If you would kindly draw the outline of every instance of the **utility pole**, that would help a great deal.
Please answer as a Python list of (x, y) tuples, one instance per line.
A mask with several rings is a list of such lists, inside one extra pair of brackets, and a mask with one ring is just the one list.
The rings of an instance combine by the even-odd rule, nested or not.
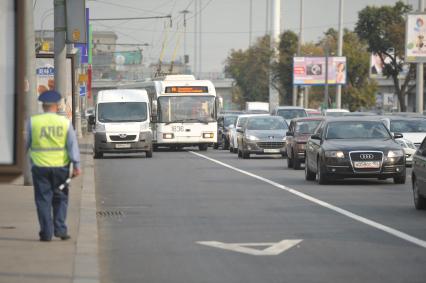
[(187, 71), (187, 62), (188, 64), (187, 55), (187, 51), (186, 53), (187, 47), (186, 36), (187, 30), (187, 26), (186, 15), (191, 12), (187, 11), (189, 10), (182, 10), (184, 11), (179, 12), (183, 14), (184, 20), (183, 24), (184, 28), (184, 41), (183, 54), (184, 72), (186, 75)]
[(252, 42), (252, 29), (253, 13), (253, 0), (250, 0), (249, 3), (249, 47), (251, 46)]
[(202, 75), (202, 0), (199, 0), (199, 47), (198, 45), (199, 53), (199, 62), (198, 73), (199, 73), (198, 77), (201, 77)]
[[(423, 63), (417, 63), (416, 82), (416, 109), (417, 113), (423, 113), (424, 95), (424, 83), (423, 79), (424, 75)], [(424, 0), (419, 0), (419, 11), (422, 12), (424, 11)]]
[(197, 50), (198, 32), (198, 19), (197, 15), (198, 11), (198, 0), (195, 0), (194, 3), (194, 46), (193, 71), (194, 76), (197, 76)]
[[(303, 10), (304, 6), (303, 4), (303, 0), (300, 0), (300, 12), (299, 31), (298, 44), (297, 55), (300, 56), (301, 56), (301, 49), (303, 42)], [(298, 102), (299, 106), (303, 107), (304, 94), (307, 91), (303, 92), (303, 90), (300, 94), (300, 99)], [(297, 97), (298, 92), (298, 88), (297, 85), (294, 91)]]
[[(343, 0), (339, 0), (339, 14), (338, 33), (338, 46), (337, 55), (342, 57), (343, 43)], [(341, 107), (341, 93), (342, 87), (341, 85), (337, 85), (336, 92), (336, 106), (339, 110)]]
[[(38, 114), (38, 106), (36, 90), (36, 65), (35, 42), (33, 12), (33, 0), (25, 0), (24, 4), (25, 22), (25, 48), (25, 59), (26, 63), (25, 72), (25, 81), (26, 85), (25, 90), (25, 119), (27, 120), (33, 115)], [(26, 157), (24, 165), (24, 185), (32, 185), (31, 165), (28, 157), (27, 159)]]
[(54, 0), (54, 66), (55, 72), (54, 76), (55, 82), (55, 90), (59, 92), (65, 98), (66, 90), (66, 45), (65, 41), (66, 37), (65, 7), (65, 0)]
[[(280, 22), (281, 0), (272, 0), (272, 22), (273, 24), (271, 32), (271, 42), (272, 54), (271, 65), (277, 61), (278, 57), (278, 49), (280, 38)], [(269, 100), (270, 110), (272, 110), (279, 105), (279, 95), (278, 90), (274, 88), (273, 83), (273, 75), (271, 67), (269, 73)]]
[(329, 51), (328, 36), (326, 39), (324, 51), (325, 53), (325, 77), (324, 96), (324, 106), (328, 109), (330, 105), (329, 104), (329, 93), (328, 74), (328, 67)]

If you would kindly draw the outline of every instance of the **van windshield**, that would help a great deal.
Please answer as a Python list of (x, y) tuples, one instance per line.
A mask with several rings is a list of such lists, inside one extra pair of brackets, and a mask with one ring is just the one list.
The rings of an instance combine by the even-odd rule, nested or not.
[(98, 120), (101, 122), (141, 122), (147, 120), (147, 106), (146, 102), (114, 102), (110, 103), (98, 103)]

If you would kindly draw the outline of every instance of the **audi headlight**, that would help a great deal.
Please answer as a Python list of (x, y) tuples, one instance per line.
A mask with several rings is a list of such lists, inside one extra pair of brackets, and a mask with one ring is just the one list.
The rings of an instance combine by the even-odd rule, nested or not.
[(251, 135), (249, 135), (245, 137), (247, 138), (247, 139), (252, 141), (256, 141), (260, 139), (259, 138), (255, 136)]
[(344, 158), (345, 156), (343, 152), (341, 151), (325, 151), (325, 156), (329, 158)]
[(404, 156), (404, 151), (402, 150), (390, 150), (388, 153), (387, 157), (389, 158), (402, 157)]

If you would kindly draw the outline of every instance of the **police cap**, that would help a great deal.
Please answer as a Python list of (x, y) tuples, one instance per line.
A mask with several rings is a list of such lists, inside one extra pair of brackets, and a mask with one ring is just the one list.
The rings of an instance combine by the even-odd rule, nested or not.
[(39, 95), (38, 100), (44, 104), (54, 104), (59, 103), (60, 99), (61, 101), (61, 96), (58, 92), (50, 90), (44, 92)]

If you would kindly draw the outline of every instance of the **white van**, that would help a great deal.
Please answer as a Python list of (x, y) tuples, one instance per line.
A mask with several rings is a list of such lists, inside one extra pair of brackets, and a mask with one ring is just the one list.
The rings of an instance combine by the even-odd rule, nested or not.
[(150, 108), (148, 96), (146, 90), (126, 89), (116, 89), (114, 90), (105, 90), (98, 93), (97, 101), (95, 109), (95, 117), (92, 116), (91, 123), (95, 124), (94, 129), (94, 158), (102, 158), (104, 153), (125, 153), (146, 152), (146, 157), (151, 158), (153, 149), (152, 144), (152, 132), (150, 126)]

